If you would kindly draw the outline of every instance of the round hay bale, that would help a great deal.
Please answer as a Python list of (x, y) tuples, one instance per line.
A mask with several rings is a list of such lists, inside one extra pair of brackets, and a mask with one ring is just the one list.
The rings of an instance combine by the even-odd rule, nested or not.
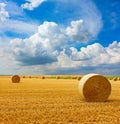
[(72, 79), (77, 79), (77, 77), (75, 76), (73, 76)]
[(119, 79), (120, 81), (120, 76)]
[(78, 80), (81, 80), (82, 77), (78, 77)]
[(21, 77), (24, 78), (25, 78), (25, 76)]
[(45, 76), (42, 76), (42, 79), (45, 79)]
[(19, 83), (20, 81), (20, 76), (16, 75), (13, 75), (12, 78), (12, 82), (15, 83)]
[(85, 101), (92, 102), (102, 102), (106, 101), (109, 96), (111, 92), (111, 85), (109, 81), (104, 76), (97, 74), (89, 74), (84, 76), (83, 76), (79, 83), (79, 91), (82, 97), (83, 98), (87, 100)]
[(117, 77), (117, 81), (119, 81), (119, 77)]
[(112, 80), (112, 78), (109, 78), (109, 80)]
[(60, 79), (60, 76), (57, 76), (56, 79)]
[(31, 76), (28, 77), (31, 78)]
[(116, 77), (112, 79), (114, 80), (112, 81), (117, 81), (117, 77)]

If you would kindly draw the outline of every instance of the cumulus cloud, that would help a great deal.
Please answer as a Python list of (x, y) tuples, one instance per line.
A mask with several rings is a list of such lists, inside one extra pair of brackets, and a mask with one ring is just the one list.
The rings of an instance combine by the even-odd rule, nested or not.
[(83, 20), (81, 19), (82, 20), (72, 21), (70, 26), (68, 26), (66, 30), (66, 34), (70, 37), (70, 40), (78, 42), (82, 42), (80, 41), (85, 42), (86, 42), (91, 39), (92, 39), (93, 34), (88, 30), (90, 29), (86, 29), (85, 25)]
[[(38, 27), (38, 32), (28, 38), (24, 39), (17, 39), (11, 40), (11, 45), (13, 49), (13, 52), (17, 61), (19, 61), (23, 64), (33, 65), (36, 64), (46, 64), (51, 63), (56, 61), (60, 60), (60, 57), (57, 56), (61, 54), (61, 53), (64, 49), (67, 54), (71, 51), (73, 55), (73, 49), (67, 49), (68, 43), (69, 45), (69, 40), (71, 40), (71, 38), (74, 38), (74, 40), (79, 40), (79, 42), (83, 42), (83, 40), (85, 40), (84, 36), (88, 38), (86, 39), (89, 39), (89, 36), (86, 35), (84, 31), (84, 26), (82, 20), (78, 20), (76, 21), (72, 21), (71, 24), (74, 27), (68, 26), (63, 28), (61, 26), (54, 22), (45, 22), (39, 26)], [(71, 57), (75, 59), (72, 60), (74, 60), (77, 58)]]
[[(71, 7), (74, 6), (73, 11), (74, 9), (75, 14), (68, 19), (70, 23), (64, 27), (54, 22), (49, 22), (45, 21), (43, 24), (39, 25), (29, 22), (17, 20), (14, 21), (14, 16), (22, 16), (23, 12), (22, 8), (32, 10), (41, 4), (46, 0), (26, 0), (26, 4), (22, 4), (21, 10), (16, 4), (7, 2), (10, 6), (5, 8), (5, 4), (0, 4), (0, 12), (3, 12), (0, 15), (0, 21), (3, 21), (0, 24), (0, 33), (12, 32), (22, 34), (22, 35), (27, 34), (28, 38), (17, 38), (10, 40), (10, 47), (8, 41), (5, 48), (0, 40), (0, 60), (3, 64), (0, 64), (0, 68), (3, 68), (2, 72), (10, 72), (11, 69), (13, 73), (14, 72), (18, 72), (24, 74), (31, 74), (35, 73), (44, 74), (63, 74), (70, 73), (68, 74), (79, 73), (89, 73), (93, 72), (97, 73), (114, 74), (112, 73), (118, 74), (120, 66), (120, 42), (115, 41), (107, 47), (102, 46), (100, 43), (96, 43), (89, 45), (86, 47), (78, 48), (77, 44), (86, 43), (93, 39), (97, 37), (102, 27), (102, 17), (99, 11), (95, 5), (91, 0), (50, 0), (53, 1), (57, 1), (57, 4), (60, 4), (60, 2), (66, 6), (60, 8), (65, 10), (68, 5)], [(6, 19), (9, 18), (9, 13), (13, 17), (12, 19)], [(12, 4), (14, 7), (16, 11), (12, 10)], [(6, 12), (9, 10), (10, 13)], [(69, 11), (69, 6), (68, 9)]]
[[(69, 48), (69, 52), (70, 50), (69, 54), (66, 54), (66, 51), (65, 54), (70, 58), (71, 58), (72, 61), (76, 61), (79, 65), (84, 66), (94, 66), (103, 65), (107, 64), (106, 65), (119, 63), (120, 62), (120, 58), (119, 56), (120, 52), (119, 48), (120, 50), (120, 42), (115, 41), (107, 47), (103, 47), (101, 44), (97, 43), (91, 44), (93, 45), (88, 45), (87, 47), (83, 47), (79, 50), (73, 47)], [(67, 64), (66, 66), (68, 66)]]
[(20, 6), (25, 9), (32, 10), (37, 7), (41, 4), (47, 0), (25, 0), (28, 1)]
[[(44, 45), (44, 38), (40, 40), (39, 39), (41, 34), (39, 33), (38, 33), (27, 39), (17, 39), (11, 40), (11, 48), (13, 53), (11, 54), (9, 50), (10, 55), (9, 56), (5, 55), (2, 51), (0, 51), (2, 60), (1, 61), (5, 63), (1, 65), (4, 66), (9, 61), (5, 58), (9, 58), (12, 63), (12, 64), (8, 64), (12, 66), (12, 65), (16, 64), (19, 71), (14, 71), (19, 73), (26, 74), (38, 74), (36, 73), (43, 74), (67, 74), (65, 73), (72, 74), (80, 74), (94, 73), (109, 74), (119, 74), (120, 62), (120, 56), (119, 58), (120, 53), (119, 48), (120, 50), (120, 42), (115, 41), (107, 47), (103, 47), (101, 44), (97, 43), (80, 48), (79, 50), (74, 47), (67, 48), (65, 47), (58, 51), (56, 51), (55, 47), (49, 46), (50, 41), (49, 40), (48, 45)], [(20, 65), (17, 63), (19, 61)], [(21, 66), (21, 64), (23, 65), (25, 66)]]
[(120, 56), (119, 58), (120, 54), (120, 42), (114, 41), (113, 43), (108, 46), (107, 51), (111, 58), (110, 61), (110, 63), (118, 63), (116, 62), (120, 63)]
[(6, 4), (4, 3), (0, 3), (0, 22), (3, 22), (7, 20), (8, 17), (9, 19), (9, 14), (6, 10), (6, 8), (5, 10)]
[[(15, 39), (11, 40), (11, 45), (13, 54), (16, 60), (20, 62), (23, 65), (38, 65), (49, 64), (57, 62), (56, 66), (57, 65), (61, 67), (79, 67), (79, 65), (84, 66), (96, 66), (104, 64), (113, 64), (119, 62), (120, 62), (120, 58), (118, 57), (119, 55), (120, 43), (115, 41), (107, 47), (105, 48), (100, 44), (99, 43), (95, 43), (86, 47), (83, 47), (78, 50), (77, 48), (69, 46), (69, 41), (75, 32), (74, 36), (80, 32), (81, 31), (76, 32), (75, 30), (83, 30), (79, 27), (83, 26), (84, 27), (81, 20), (76, 20), (78, 21), (72, 21), (71, 24), (75, 23), (75, 27), (74, 25), (72, 30), (70, 27), (72, 26), (63, 27), (54, 22), (45, 22), (39, 26), (38, 27), (38, 32), (28, 38), (22, 39)], [(80, 35), (79, 38), (79, 42), (83, 42), (83, 40), (81, 40), (82, 35)], [(68, 30), (71, 32), (66, 32)]]
[[(99, 10), (93, 1), (91, 0), (87, 1), (89, 0), (54, 0), (52, 1), (57, 1), (57, 9), (58, 13), (62, 14), (67, 13), (65, 16), (66, 16), (66, 18), (63, 16), (67, 21), (67, 23), (69, 22), (71, 23), (66, 30), (66, 32), (70, 37), (71, 38), (70, 40), (78, 42), (87, 42), (89, 40), (94, 40), (98, 34), (100, 32), (103, 25), (102, 15), (101, 14)], [(74, 21), (73, 19), (74, 17)]]
[(65, 44), (66, 38), (62, 31), (56, 23), (52, 22), (44, 22), (43, 24), (38, 27), (38, 32), (30, 37), (25, 39), (15, 39), (10, 41), (13, 52), (14, 55), (16, 60), (20, 62), (24, 65), (29, 65), (46, 64), (51, 63), (57, 61), (57, 56), (59, 53), (63, 48)]

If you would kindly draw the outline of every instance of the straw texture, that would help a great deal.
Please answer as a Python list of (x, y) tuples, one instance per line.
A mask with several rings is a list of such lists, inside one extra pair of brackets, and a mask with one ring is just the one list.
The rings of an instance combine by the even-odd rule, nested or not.
[(109, 96), (111, 92), (111, 85), (109, 81), (104, 76), (97, 74), (89, 74), (84, 76), (83, 76), (79, 83), (79, 91), (82, 97), (83, 98), (87, 100), (85, 101), (92, 102), (102, 102), (106, 101)]

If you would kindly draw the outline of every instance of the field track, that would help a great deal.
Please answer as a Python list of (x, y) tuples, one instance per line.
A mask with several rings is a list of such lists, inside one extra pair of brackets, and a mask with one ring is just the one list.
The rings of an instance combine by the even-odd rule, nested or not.
[(38, 77), (39, 78), (21, 78), (21, 82), (19, 83), (12, 83), (10, 77), (1, 76), (0, 79), (0, 124), (120, 124), (120, 80), (116, 81), (110, 80), (112, 87), (112, 91), (108, 101), (101, 103), (100, 102), (96, 103), (90, 103), (85, 101), (81, 99), (78, 90), (78, 85), (79, 81), (76, 79), (42, 79)]

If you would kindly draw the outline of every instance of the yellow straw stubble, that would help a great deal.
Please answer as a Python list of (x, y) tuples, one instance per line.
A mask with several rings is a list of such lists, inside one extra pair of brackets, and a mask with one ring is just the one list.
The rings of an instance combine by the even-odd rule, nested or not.
[(79, 83), (79, 91), (82, 97), (83, 98), (87, 100), (85, 101), (92, 102), (102, 102), (106, 101), (109, 96), (110, 96), (111, 90), (111, 85), (109, 81), (104, 76), (97, 74), (90, 74), (83, 76)]
[(13, 75), (12, 78), (12, 82), (15, 83), (19, 83), (20, 81), (20, 77), (17, 75)]

